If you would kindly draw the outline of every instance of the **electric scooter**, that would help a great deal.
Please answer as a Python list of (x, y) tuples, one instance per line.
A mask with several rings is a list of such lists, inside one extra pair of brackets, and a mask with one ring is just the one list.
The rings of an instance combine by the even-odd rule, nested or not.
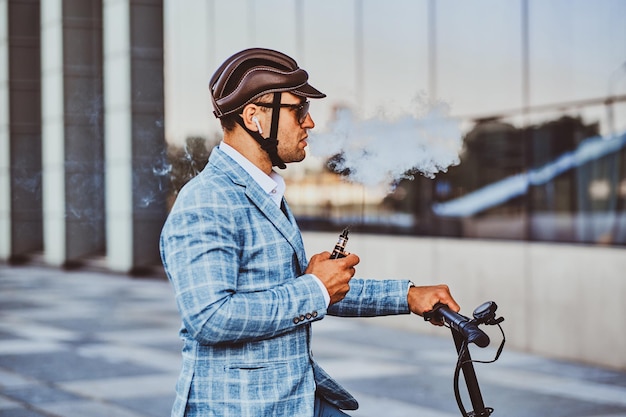
[[(477, 307), (473, 313), (473, 320), (449, 309), (446, 305), (439, 303), (434, 306), (433, 310), (424, 314), (424, 320), (429, 321), (443, 322), (445, 326), (450, 328), (458, 355), (454, 376), (454, 392), (458, 407), (463, 417), (484, 417), (489, 416), (494, 412), (493, 408), (486, 407), (484, 403), (474, 368), (473, 363), (493, 363), (498, 359), (504, 347), (505, 341), (505, 335), (500, 323), (504, 321), (503, 317), (496, 318), (497, 304), (491, 300)], [(468, 345), (472, 343), (481, 348), (486, 348), (490, 343), (489, 336), (478, 327), (480, 325), (497, 325), (502, 333), (502, 341), (493, 360), (489, 361), (478, 361), (472, 360)], [(466, 411), (462, 401), (459, 389), (459, 379), (462, 370), (473, 410)]]

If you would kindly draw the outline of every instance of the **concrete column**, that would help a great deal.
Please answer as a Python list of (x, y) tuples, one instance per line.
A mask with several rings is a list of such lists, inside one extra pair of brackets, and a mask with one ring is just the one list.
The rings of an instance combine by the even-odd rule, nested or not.
[(107, 260), (110, 269), (121, 272), (138, 273), (160, 264), (158, 241), (160, 230), (166, 215), (166, 190), (167, 179), (163, 122), (164, 112), (163, 41), (163, 5), (161, 0), (104, 0), (104, 68), (105, 90), (106, 203), (107, 219), (106, 228), (108, 245)]
[(40, 104), (41, 100), (40, 87), (40, 0), (2, 0), (0, 4), (0, 89), (0, 259), (15, 262), (27, 259), (34, 252), (41, 251), (43, 244), (41, 186), (41, 121)]
[(105, 254), (104, 211), (104, 173), (102, 71), (102, 0), (47, 0), (41, 2), (42, 76), (43, 201), (44, 223), (44, 253), (46, 262), (53, 265), (68, 266), (79, 263), (87, 257)]
[(0, 0), (0, 261), (6, 261), (11, 255), (11, 231), (10, 190), (10, 156), (9, 107), (8, 42), (8, 0)]

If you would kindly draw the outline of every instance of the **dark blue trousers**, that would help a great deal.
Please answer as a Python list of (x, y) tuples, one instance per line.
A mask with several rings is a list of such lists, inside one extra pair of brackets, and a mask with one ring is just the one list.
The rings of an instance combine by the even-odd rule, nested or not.
[(314, 417), (348, 417), (350, 416), (339, 409), (335, 406), (329, 403), (322, 398), (317, 395), (315, 396), (314, 413)]

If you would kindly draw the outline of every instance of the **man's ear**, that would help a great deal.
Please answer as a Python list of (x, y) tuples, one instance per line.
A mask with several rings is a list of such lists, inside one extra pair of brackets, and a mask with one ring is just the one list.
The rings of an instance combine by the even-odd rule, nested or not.
[(247, 128), (253, 131), (258, 131), (261, 135), (263, 132), (262, 123), (263, 119), (260, 112), (258, 107), (252, 104), (245, 106), (242, 112), (242, 117)]

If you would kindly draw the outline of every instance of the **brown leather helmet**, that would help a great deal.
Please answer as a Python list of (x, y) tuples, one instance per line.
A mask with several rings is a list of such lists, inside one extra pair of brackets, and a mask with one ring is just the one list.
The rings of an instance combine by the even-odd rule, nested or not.
[(261, 48), (250, 48), (237, 53), (228, 58), (217, 70), (213, 75), (209, 84), (215, 115), (218, 118), (234, 113), (238, 111), (261, 96), (268, 93), (289, 92), (299, 96), (311, 98), (325, 98), (325, 94), (308, 84), (308, 75), (306, 71), (298, 66), (294, 59), (278, 51)]

